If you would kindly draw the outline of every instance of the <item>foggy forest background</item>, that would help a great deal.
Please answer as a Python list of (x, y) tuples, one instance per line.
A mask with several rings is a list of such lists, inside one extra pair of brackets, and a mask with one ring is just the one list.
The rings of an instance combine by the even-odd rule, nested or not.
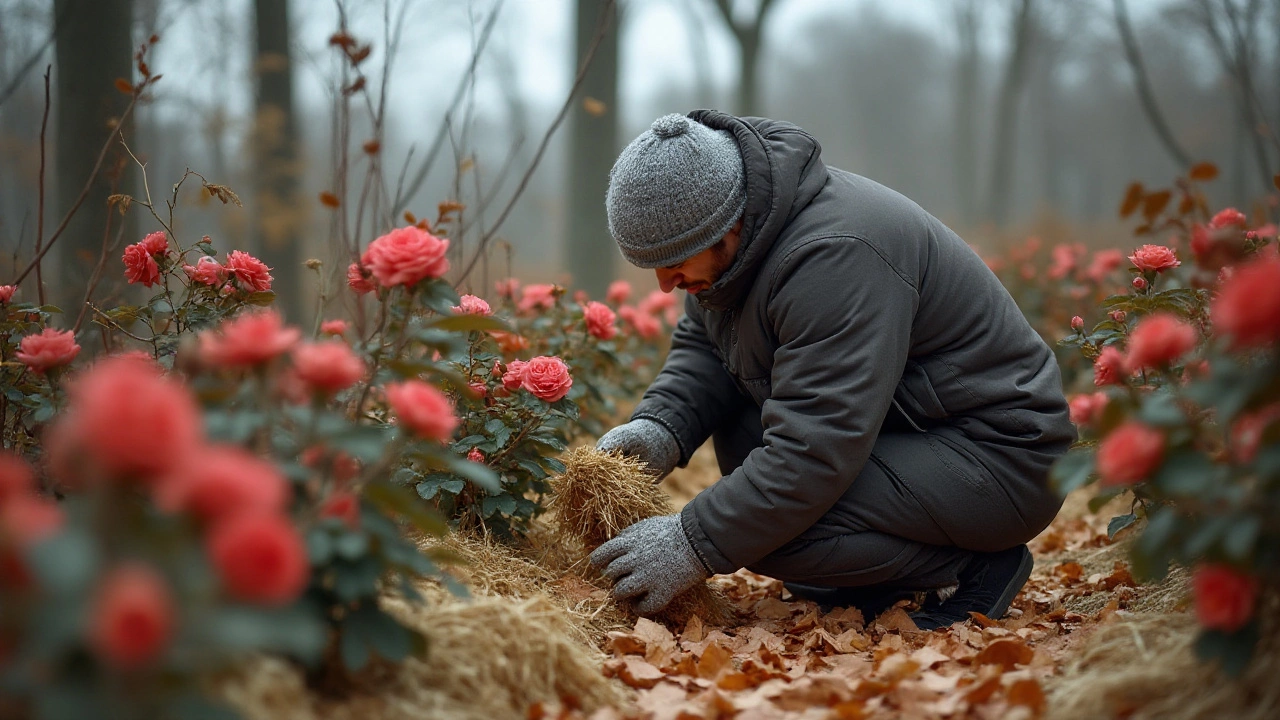
[[(1165, 184), (1196, 161), (1210, 160), (1223, 171), (1211, 188), (1214, 203), (1263, 211), (1280, 156), (1273, 130), (1280, 115), (1280, 0), (919, 0), (897, 3), (848, 0), (30, 0), (0, 0), (0, 280), (10, 282), (74, 204), (129, 99), (115, 81), (137, 81), (133, 54), (153, 34), (160, 38), (145, 60), (162, 76), (120, 127), (137, 163), (117, 146), (45, 265), (48, 287), (84, 287), (104, 244), (133, 242), (156, 227), (137, 211), (108, 225), (108, 194), (142, 194), (141, 162), (153, 195), (165, 196), (188, 167), (238, 193), (243, 209), (194, 196), (179, 203), (178, 226), (222, 249), (249, 248), (272, 265), (286, 312), (309, 317), (314, 283), (301, 264), (316, 256), (336, 283), (350, 260), (350, 238), (361, 244), (403, 221), (404, 211), (434, 220), (438, 203), (453, 199), (465, 205), (449, 231), (459, 273), (478, 247), (485, 253), (464, 285), (483, 291), (511, 271), (529, 280), (561, 280), (599, 296), (612, 276), (644, 277), (623, 266), (605, 228), (603, 200), (609, 168), (621, 148), (661, 114), (707, 107), (792, 121), (820, 140), (826, 163), (862, 174), (908, 195), (980, 248), (994, 249), (1030, 233), (1067, 237), (1097, 246), (1132, 242), (1116, 211), (1128, 183)], [(358, 52), (369, 46), (356, 77), (332, 38), (344, 28)], [(373, 200), (363, 197), (369, 172), (379, 173)], [(42, 146), (45, 193), (41, 223), (40, 181)], [(102, 292), (129, 292), (110, 279)]]

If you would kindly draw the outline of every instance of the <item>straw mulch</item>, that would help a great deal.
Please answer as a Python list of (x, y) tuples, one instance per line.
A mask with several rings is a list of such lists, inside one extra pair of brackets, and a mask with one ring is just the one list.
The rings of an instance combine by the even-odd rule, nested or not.
[[(561, 476), (552, 480), (553, 493), (550, 504), (560, 536), (578, 539), (585, 553), (589, 553), (634, 523), (650, 517), (675, 513), (670, 500), (652, 481), (639, 460), (610, 453), (602, 453), (584, 445), (572, 450), (563, 458), (567, 469)], [(711, 625), (733, 625), (739, 620), (736, 610), (722, 592), (703, 582), (677, 597), (654, 619), (681, 626), (694, 616)]]
[(1092, 720), (1100, 718), (1195, 720), (1206, 718), (1227, 718), (1245, 720), (1272, 720), (1280, 715), (1280, 601), (1271, 596), (1262, 612), (1263, 637), (1250, 664), (1240, 679), (1232, 679), (1197, 658), (1193, 648), (1198, 628), (1195, 618), (1187, 613), (1142, 614), (1100, 626), (1072, 656), (1060, 676), (1049, 683), (1049, 718), (1056, 720)]

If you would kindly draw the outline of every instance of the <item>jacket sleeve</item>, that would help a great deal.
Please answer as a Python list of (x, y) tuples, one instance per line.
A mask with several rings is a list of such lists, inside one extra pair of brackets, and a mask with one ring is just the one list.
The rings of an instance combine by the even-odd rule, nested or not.
[(682, 527), (710, 570), (724, 574), (752, 564), (806, 531), (841, 498), (868, 460), (906, 362), (918, 296), (914, 285), (867, 243), (847, 237), (813, 239), (797, 247), (781, 263), (772, 281), (768, 312), (777, 340), (771, 375), (771, 396), (763, 404), (764, 445), (751, 452), (740, 467), (700, 493), (682, 510)]
[(671, 431), (680, 447), (681, 458), (678, 465), (684, 468), (695, 450), (703, 444), (727, 413), (739, 400), (740, 394), (734, 382), (713, 349), (701, 319), (701, 310), (691, 301), (686, 304), (686, 313), (677, 324), (672, 336), (671, 348), (662, 369), (645, 393), (632, 415), (632, 419), (644, 418), (658, 422)]

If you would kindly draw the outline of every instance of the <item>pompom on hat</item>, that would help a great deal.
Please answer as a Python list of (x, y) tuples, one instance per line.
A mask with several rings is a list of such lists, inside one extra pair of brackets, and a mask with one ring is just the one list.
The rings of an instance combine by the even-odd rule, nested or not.
[(728, 131), (714, 130), (680, 114), (669, 114), (659, 118), (624, 149), (612, 168), (606, 199), (609, 230), (627, 261), (641, 268), (655, 268), (677, 264), (716, 244), (742, 216), (746, 201), (744, 164), (737, 142)]

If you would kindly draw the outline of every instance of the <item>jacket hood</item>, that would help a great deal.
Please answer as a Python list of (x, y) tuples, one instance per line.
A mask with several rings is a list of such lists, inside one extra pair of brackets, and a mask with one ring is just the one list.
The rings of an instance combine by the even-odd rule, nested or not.
[(753, 282), (762, 261), (772, 248), (775, 241), (792, 218), (811, 202), (827, 182), (828, 172), (820, 158), (821, 146), (813, 137), (791, 123), (755, 117), (741, 118), (714, 110), (697, 110), (688, 114), (690, 118), (713, 129), (729, 131), (737, 142), (743, 158), (746, 182), (746, 202), (741, 233), (741, 245), (730, 268), (708, 289), (694, 296), (699, 304), (708, 309), (722, 311), (737, 306)]

